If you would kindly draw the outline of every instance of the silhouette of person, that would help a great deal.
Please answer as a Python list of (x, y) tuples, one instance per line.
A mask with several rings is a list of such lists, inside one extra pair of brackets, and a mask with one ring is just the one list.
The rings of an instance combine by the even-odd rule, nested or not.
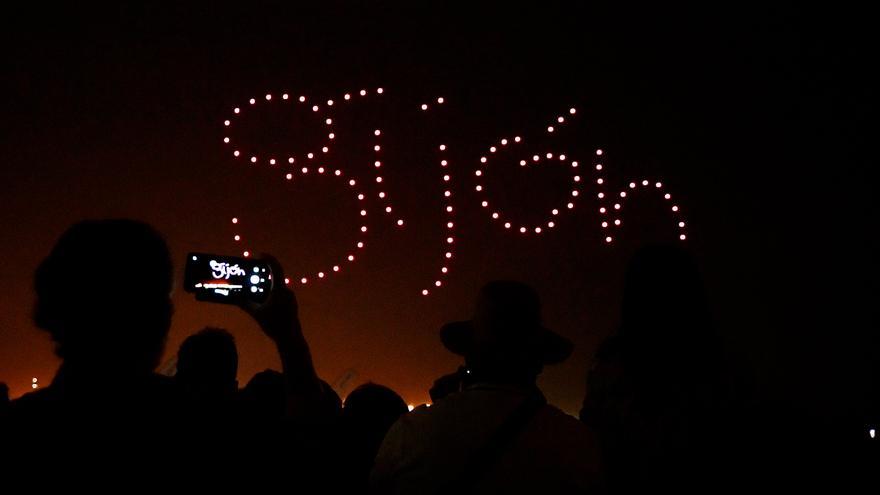
[(10, 412), (14, 418), (48, 419), (75, 418), (96, 421), (127, 421), (138, 417), (156, 420), (173, 410), (173, 387), (168, 378), (152, 373), (161, 356), (171, 321), (172, 262), (164, 239), (150, 226), (141, 222), (123, 219), (85, 221), (75, 224), (64, 233), (36, 271), (35, 280), (36, 302), (33, 316), (36, 326), (50, 334), (62, 363), (51, 384), (14, 401)]
[(226, 330), (208, 327), (186, 338), (178, 350), (177, 371), (174, 378), (183, 399), (193, 411), (201, 415), (205, 413), (230, 413), (238, 392), (237, 372), (238, 368), (238, 354), (234, 337)]
[(594, 366), (590, 373), (581, 419), (596, 430), (602, 444), (610, 491), (621, 493), (664, 488), (688, 491), (709, 477), (721, 438), (718, 434), (718, 412), (725, 389), (723, 368), (724, 358), (719, 341), (715, 335), (700, 275), (695, 261), (687, 251), (674, 246), (651, 246), (638, 251), (629, 264), (623, 296), (621, 322), (618, 332), (604, 341), (598, 349)]
[(406, 403), (396, 392), (385, 386), (372, 383), (367, 383), (358, 387), (346, 397), (342, 411), (340, 430), (342, 450), (350, 489), (365, 491), (367, 487), (369, 474), (378, 450), (387, 432), (400, 416), (409, 412)]
[(428, 408), (421, 408), (401, 417), (391, 428), (380, 447), (371, 476), (373, 489), (394, 493), (435, 493), (458, 492), (502, 493), (568, 493), (601, 490), (601, 482), (598, 446), (591, 432), (583, 424), (547, 403), (535, 383), (544, 366), (564, 361), (571, 353), (572, 343), (541, 325), (539, 298), (533, 289), (521, 283), (495, 280), (481, 289), (472, 320), (447, 324), (441, 330), (441, 340), (447, 349), (463, 357), (473, 379), (462, 390), (448, 395)]
[(0, 382), (0, 419), (4, 418), (10, 402), (8, 385), (7, 387), (6, 383)]

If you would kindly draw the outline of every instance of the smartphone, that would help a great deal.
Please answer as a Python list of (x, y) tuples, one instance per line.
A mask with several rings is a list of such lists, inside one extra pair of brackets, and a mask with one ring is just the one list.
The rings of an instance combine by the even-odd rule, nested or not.
[(273, 285), (271, 268), (267, 263), (252, 259), (201, 253), (189, 253), (187, 257), (184, 279), (184, 291), (194, 293), (197, 300), (236, 304), (246, 301), (261, 303), (267, 301)]

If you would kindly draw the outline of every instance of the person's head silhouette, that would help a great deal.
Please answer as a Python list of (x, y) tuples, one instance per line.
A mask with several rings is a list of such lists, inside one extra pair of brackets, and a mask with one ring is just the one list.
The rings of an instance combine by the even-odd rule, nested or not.
[(441, 329), (441, 341), (451, 351), (465, 357), (466, 365), (474, 380), (532, 384), (541, 372), (545, 364), (555, 364), (563, 361), (570, 355), (573, 346), (570, 341), (542, 326), (539, 297), (532, 288), (522, 283), (510, 281), (493, 281), (483, 287), (478, 298), (474, 317), (469, 321), (449, 323)]
[(644, 377), (660, 377), (657, 371), (661, 369), (668, 372), (693, 373), (702, 366), (716, 366), (719, 352), (717, 338), (713, 330), (711, 315), (702, 280), (696, 261), (690, 252), (678, 246), (658, 245), (644, 247), (636, 253), (630, 262), (626, 275), (619, 336), (630, 358), (630, 368), (643, 370)]
[(193, 400), (213, 401), (232, 399), (238, 389), (237, 373), (238, 369), (238, 355), (234, 337), (226, 330), (215, 328), (206, 328), (185, 339), (178, 350), (177, 371), (175, 379), (185, 395)]
[(149, 225), (131, 220), (114, 219), (81, 222), (70, 227), (60, 238), (48, 256), (38, 267), (35, 277), (36, 303), (34, 311), (35, 325), (49, 332), (56, 345), (56, 351), (68, 372), (98, 376), (106, 383), (151, 373), (158, 363), (170, 325), (172, 310), (170, 295), (172, 287), (172, 265), (169, 250), (163, 238)]
[(364, 436), (374, 441), (376, 450), (387, 431), (397, 419), (408, 411), (406, 403), (398, 394), (388, 387), (373, 383), (366, 383), (356, 388), (346, 397), (342, 411), (342, 418), (344, 422)]

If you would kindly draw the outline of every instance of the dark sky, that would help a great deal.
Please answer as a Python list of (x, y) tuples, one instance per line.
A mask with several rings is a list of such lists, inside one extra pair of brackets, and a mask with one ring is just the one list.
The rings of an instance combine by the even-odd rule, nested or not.
[[(338, 105), (333, 113), (340, 138), (325, 161), (361, 178), (370, 178), (372, 128), (381, 128), (387, 188), (408, 224), (402, 231), (392, 226), (372, 199), (367, 247), (355, 263), (327, 281), (298, 290), (303, 319), (319, 372), (331, 384), (354, 369), (353, 383), (371, 380), (393, 386), (411, 403), (425, 402), (431, 381), (458, 365), (435, 338), (442, 322), (468, 316), (478, 285), (494, 277), (518, 278), (536, 285), (545, 300), (545, 323), (577, 342), (574, 358), (546, 372), (543, 384), (551, 401), (572, 412), (578, 409), (594, 345), (615, 329), (625, 259), (641, 244), (673, 238), (676, 229), (661, 199), (644, 196), (627, 204), (619, 242), (604, 246), (594, 188), (585, 185), (579, 206), (549, 235), (523, 237), (494, 226), (479, 205), (472, 174), (481, 153), (501, 136), (524, 135), (524, 155), (555, 148), (589, 164), (593, 149), (603, 148), (611, 191), (641, 177), (662, 180), (680, 200), (692, 247), (701, 262), (718, 324), (735, 368), (753, 378), (759, 393), (823, 412), (854, 410), (862, 405), (876, 343), (876, 204), (869, 172), (878, 161), (868, 150), (875, 92), (866, 16), (853, 12), (810, 12), (794, 4), (706, 6), (662, 3), (651, 7), (540, 3), (528, 8), (502, 3), (473, 7), (365, 2), (300, 6), (300, 2), (243, 2), (196, 7), (138, 2), (127, 6), (5, 11), (0, 70), (0, 182), (3, 188), (0, 233), (0, 377), (19, 395), (35, 376), (47, 384), (57, 365), (49, 340), (30, 323), (33, 270), (66, 226), (82, 218), (131, 217), (149, 221), (166, 235), (180, 268), (188, 250), (238, 253), (229, 219), (237, 215), (253, 250), (274, 253), (291, 273), (314, 272), (342, 256), (360, 224), (353, 194), (330, 179), (311, 176), (285, 184), (279, 171), (234, 160), (221, 141), (232, 108), (268, 93), (304, 94), (316, 102), (382, 86), (387, 93), (349, 111)], [(185, 336), (206, 325), (224, 326), (236, 335), (242, 356), (241, 381), (278, 362), (267, 339), (234, 308), (200, 303), (178, 290), (168, 357)], [(485, 185), (511, 215), (539, 220), (567, 193), (570, 177), (558, 166), (518, 171), (512, 154), (499, 161)], [(320, 127), (309, 114), (276, 106), (263, 106), (235, 135), (258, 150), (314, 148)], [(444, 237), (438, 143), (449, 144), (459, 239), (446, 286), (425, 299), (419, 293), (440, 268)], [(573, 105), (578, 117), (552, 141), (540, 140), (541, 129)], [(439, 96), (448, 102), (423, 114), (417, 106)]]

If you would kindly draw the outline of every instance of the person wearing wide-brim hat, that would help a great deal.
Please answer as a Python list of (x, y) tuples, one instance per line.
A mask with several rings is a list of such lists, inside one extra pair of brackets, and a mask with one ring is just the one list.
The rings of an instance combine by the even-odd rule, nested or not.
[(431, 407), (419, 408), (399, 420), (388, 433), (377, 456), (371, 480), (376, 489), (393, 493), (438, 493), (453, 492), (566, 493), (595, 490), (600, 483), (597, 443), (588, 429), (579, 421), (548, 404), (535, 383), (545, 365), (560, 363), (569, 357), (573, 347), (570, 340), (542, 326), (539, 296), (532, 288), (519, 282), (497, 281), (485, 285), (479, 293), (473, 319), (445, 324), (440, 330), (440, 340), (448, 350), (463, 357), (465, 362), (460, 372), (444, 379), (456, 384), (440, 393), (431, 389), (435, 402)]

